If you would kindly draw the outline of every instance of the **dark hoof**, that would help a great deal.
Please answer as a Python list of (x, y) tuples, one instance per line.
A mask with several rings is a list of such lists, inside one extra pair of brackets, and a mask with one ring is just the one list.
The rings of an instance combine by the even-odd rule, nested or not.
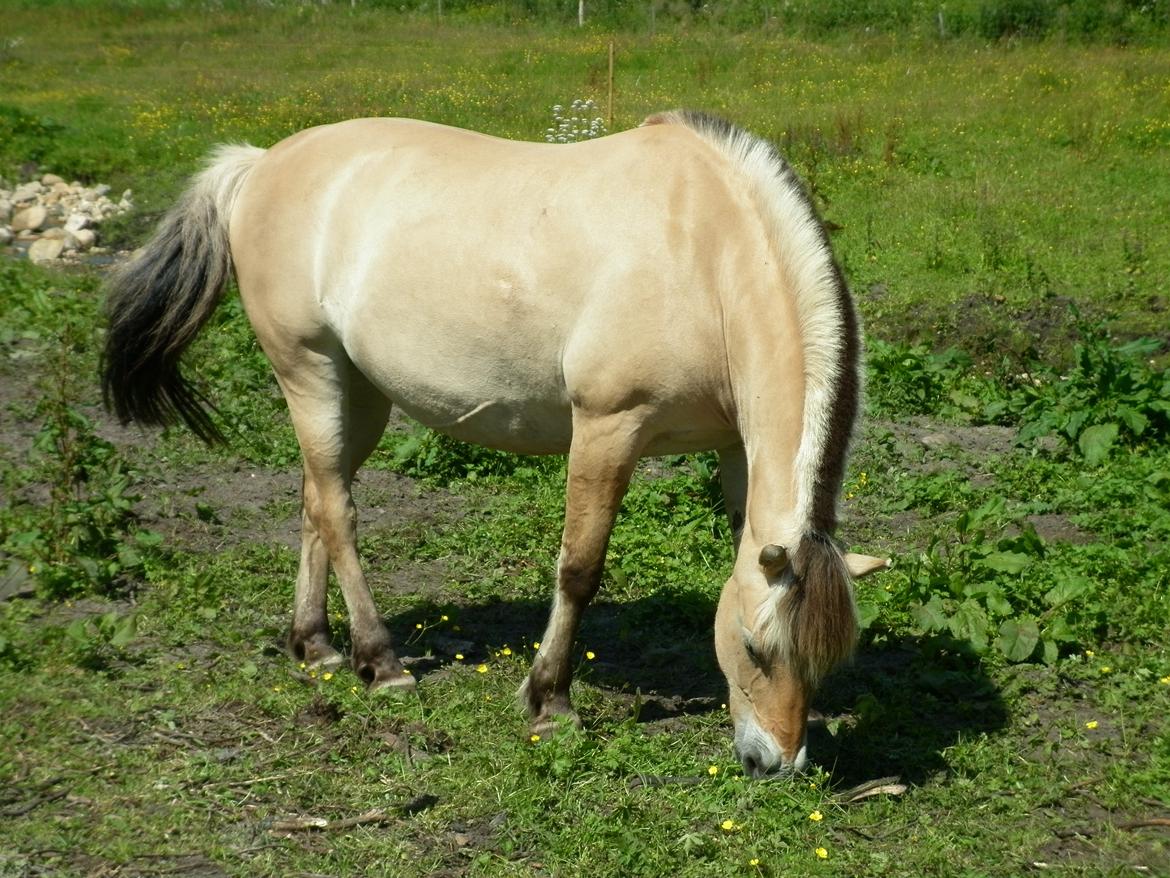
[(367, 691), (391, 694), (414, 692), (417, 682), (412, 674), (404, 668), (395, 655), (391, 654), (371, 660), (359, 660), (355, 658), (354, 665), (355, 674), (367, 685)]
[(567, 695), (549, 694), (541, 696), (536, 693), (529, 677), (518, 691), (518, 698), (530, 717), (530, 730), (532, 734), (547, 737), (566, 727), (581, 728), (582, 724)]
[(294, 634), (290, 634), (286, 646), (286, 650), (290, 657), (312, 669), (332, 670), (343, 664), (345, 660), (342, 654), (332, 647), (326, 634), (320, 634), (307, 637), (298, 637)]
[(582, 723), (577, 713), (570, 708), (565, 711), (543, 715), (531, 721), (530, 732), (543, 738), (549, 738), (568, 729), (581, 730)]

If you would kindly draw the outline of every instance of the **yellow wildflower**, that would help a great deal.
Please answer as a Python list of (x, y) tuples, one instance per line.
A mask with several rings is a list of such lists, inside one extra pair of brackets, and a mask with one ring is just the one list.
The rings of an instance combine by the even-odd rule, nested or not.
[(1087, 658), (1093, 658), (1095, 654), (1094, 651), (1090, 650), (1086, 650), (1085, 649), (1084, 654)]
[(1107, 665), (1100, 668), (1100, 674), (1108, 674), (1112, 672), (1112, 667)]
[(819, 810), (815, 810), (810, 813), (808, 819), (814, 822), (820, 822), (823, 818), (823, 814)]
[(535, 733), (530, 736), (530, 741), (535, 744), (539, 742), (542, 737), (538, 734)]
[(416, 623), (415, 627), (417, 628), (415, 629), (422, 629), (423, 627), (422, 623)]
[(500, 651), (503, 656), (511, 656), (512, 652), (511, 648), (506, 646)]
[(589, 650), (585, 652), (586, 659), (591, 661), (596, 658), (596, 655), (593, 651)]
[(540, 641), (534, 641), (533, 644), (533, 648), (537, 650), (541, 649), (540, 648)]
[(322, 680), (326, 681), (331, 680), (334, 676), (332, 672), (325, 672), (322, 676)]
[(1098, 728), (1098, 721), (1092, 720), (1085, 723), (1085, 728), (1092, 730)]
[(823, 847), (819, 847), (815, 849), (815, 854), (818, 858), (823, 860), (828, 858), (828, 851)]
[(737, 823), (736, 825), (733, 820), (729, 819), (725, 819), (720, 825), (722, 830), (726, 832), (732, 832), (738, 829)]
[(476, 667), (476, 671), (481, 674), (487, 673), (488, 669), (486, 665), (481, 663)]
[(456, 653), (454, 658), (458, 661), (463, 661), (465, 656), (461, 653)]
[(719, 767), (716, 765), (710, 765), (708, 768), (708, 774), (713, 777), (717, 775), (719, 771)]
[(445, 614), (444, 614), (442, 615), (441, 616), (441, 621), (445, 622), (449, 620), (449, 616)]
[(749, 866), (758, 867), (760, 863), (760, 858), (751, 858), (749, 861)]
[(1170, 675), (1160, 677), (1159, 683), (1163, 685), (1170, 685)]

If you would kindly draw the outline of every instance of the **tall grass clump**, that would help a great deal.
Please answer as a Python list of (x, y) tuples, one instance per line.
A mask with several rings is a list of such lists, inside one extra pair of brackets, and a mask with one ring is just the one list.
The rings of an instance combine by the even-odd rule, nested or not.
[(30, 416), (40, 424), (27, 457), (0, 455), (0, 481), (6, 501), (0, 508), (0, 556), (24, 567), (42, 596), (57, 598), (92, 592), (107, 592), (128, 577), (141, 573), (144, 551), (158, 543), (158, 535), (138, 528), (134, 506), (139, 497), (132, 491), (135, 475), (112, 443), (99, 436), (92, 420), (82, 411), (83, 383), (93, 371), (90, 341), (96, 316), (91, 303), (57, 292), (23, 263), (0, 264), (0, 298), (11, 321), (0, 342), (39, 364), (38, 397)]

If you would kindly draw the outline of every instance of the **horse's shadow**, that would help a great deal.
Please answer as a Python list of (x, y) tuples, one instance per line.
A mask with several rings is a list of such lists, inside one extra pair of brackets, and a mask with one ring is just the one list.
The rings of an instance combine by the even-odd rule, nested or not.
[[(905, 782), (919, 784), (948, 769), (944, 751), (958, 741), (1002, 728), (1007, 723), (1007, 710), (999, 691), (975, 657), (964, 655), (958, 644), (915, 638), (879, 642), (866, 637), (854, 660), (822, 682), (812, 705), (823, 718), (809, 723), (809, 753), (814, 762), (833, 772), (834, 786), (846, 787), (882, 776), (900, 775)], [(585, 613), (578, 642), (581, 659), (578, 676), (605, 690), (645, 723), (670, 723), (683, 715), (723, 710), (727, 686), (715, 660), (712, 633), (715, 603), (704, 594), (662, 592), (619, 604), (599, 599)], [(525, 653), (539, 637), (548, 615), (547, 600), (492, 600), (459, 608), (459, 641), (473, 645), (468, 661), (506, 645)], [(447, 663), (440, 650), (431, 649), (425, 637), (400, 649), (406, 659), (416, 661), (423, 676)], [(423, 604), (386, 620), (391, 632), (409, 631), (444, 612), (440, 605)]]

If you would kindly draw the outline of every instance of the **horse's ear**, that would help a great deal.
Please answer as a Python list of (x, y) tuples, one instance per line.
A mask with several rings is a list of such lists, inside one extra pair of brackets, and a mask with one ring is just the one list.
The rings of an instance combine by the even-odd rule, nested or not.
[(844, 557), (851, 576), (855, 579), (859, 579), (892, 566), (892, 560), (851, 553), (847, 553)]
[(770, 577), (778, 575), (788, 563), (788, 554), (786, 548), (773, 544), (768, 544), (762, 548), (759, 558), (759, 563), (766, 575)]

